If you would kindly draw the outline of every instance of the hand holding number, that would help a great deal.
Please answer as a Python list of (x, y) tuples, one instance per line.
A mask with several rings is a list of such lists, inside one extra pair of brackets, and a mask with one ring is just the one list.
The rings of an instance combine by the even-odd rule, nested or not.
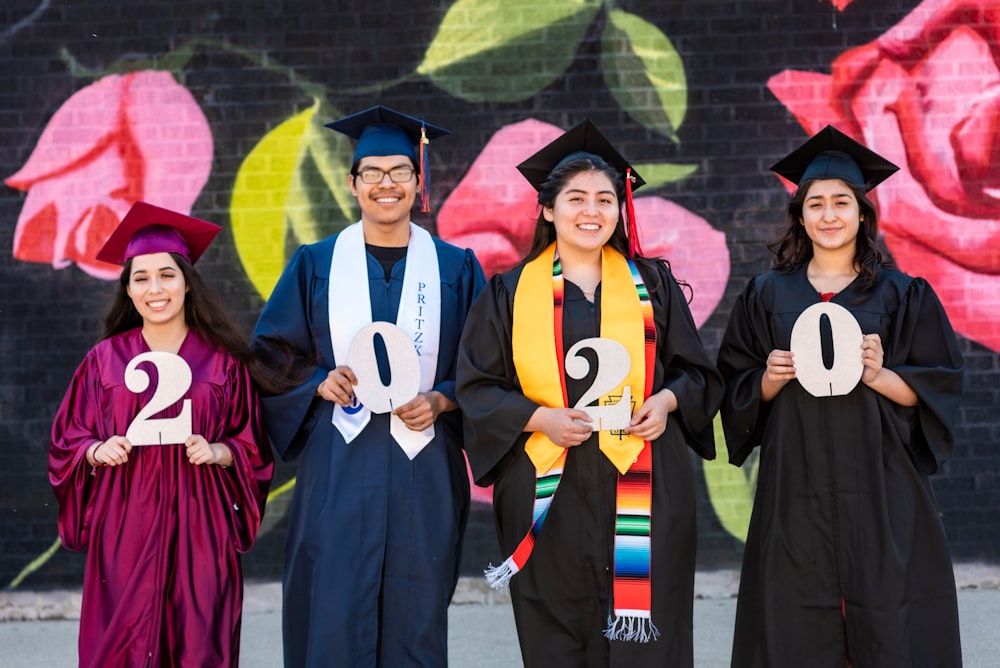
[(133, 447), (129, 440), (122, 436), (114, 436), (103, 442), (94, 444), (89, 447), (87, 453), (87, 460), (93, 466), (116, 466), (121, 465), (127, 462), (129, 453)]
[(861, 346), (862, 356), (862, 382), (870, 389), (903, 406), (917, 406), (919, 399), (916, 393), (901, 376), (891, 369), (884, 366), (884, 350), (882, 346), (880, 335), (875, 334), (864, 335)]
[(767, 358), (765, 372), (761, 380), (762, 400), (767, 401), (772, 400), (788, 382), (796, 377), (796, 371), (794, 361), (794, 352), (775, 349), (770, 352)]
[(593, 432), (590, 422), (592, 421), (586, 412), (577, 409), (540, 407), (533, 413), (524, 430), (533, 432), (542, 431), (555, 444), (561, 447), (571, 447), (579, 445), (587, 440)]
[(341, 406), (351, 406), (354, 401), (354, 387), (359, 381), (349, 366), (338, 366), (329, 372), (327, 376), (319, 385), (317, 389), (317, 394), (324, 399), (335, 403)]
[(649, 397), (633, 415), (628, 432), (633, 435), (645, 441), (650, 441), (654, 440), (663, 434), (666, 428), (670, 412), (677, 408), (677, 399), (673, 392), (667, 388)]
[(232, 454), (228, 447), (221, 443), (210, 443), (201, 435), (192, 435), (185, 442), (186, 454), (191, 464), (198, 466), (206, 464), (216, 464), (223, 467), (228, 467), (232, 462)]
[(433, 425), (440, 413), (455, 409), (455, 404), (439, 392), (433, 390), (426, 393), (420, 393), (414, 399), (394, 410), (393, 414), (400, 418), (407, 428), (414, 431), (422, 431)]
[(862, 363), (864, 367), (861, 380), (866, 384), (871, 384), (878, 376), (883, 369), (884, 355), (880, 337), (878, 333), (865, 335), (861, 344), (862, 356)]

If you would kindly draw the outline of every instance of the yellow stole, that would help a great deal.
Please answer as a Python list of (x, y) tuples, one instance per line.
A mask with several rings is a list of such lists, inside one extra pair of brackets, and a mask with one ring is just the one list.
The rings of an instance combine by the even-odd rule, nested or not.
[[(514, 296), (512, 345), (514, 364), (524, 395), (544, 407), (564, 407), (560, 359), (563, 353), (561, 337), (557, 340), (554, 319), (554, 290), (561, 288), (561, 275), (553, 277), (553, 268), (556, 244), (552, 243), (539, 257), (524, 265)], [(630, 385), (634, 404), (633, 412), (643, 404), (646, 371), (644, 319), (634, 281), (625, 256), (605, 245), (602, 255), (601, 323), (599, 332), (602, 338), (614, 339), (624, 345), (631, 359), (631, 367), (623, 383), (600, 399), (599, 406), (619, 401), (625, 385)], [(629, 433), (599, 431), (599, 448), (623, 475), (636, 460), (645, 442)], [(526, 452), (540, 475), (549, 471), (565, 449), (555, 444), (542, 432), (533, 432), (526, 443)]]

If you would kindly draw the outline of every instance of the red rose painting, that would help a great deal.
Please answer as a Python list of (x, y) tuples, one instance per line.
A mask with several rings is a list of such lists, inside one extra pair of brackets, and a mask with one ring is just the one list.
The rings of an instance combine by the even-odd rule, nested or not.
[(933, 0), (920, 4), (910, 15), (874, 42), (845, 52), (834, 61), (830, 75), (790, 70), (771, 78), (768, 86), (811, 134), (829, 122), (901, 167), (901, 171), (874, 190), (886, 244), (902, 270), (929, 279), (942, 300), (957, 332), (1000, 352), (1000, 112), (1000, 45), (996, 28), (1000, 2), (965, 2)]
[(13, 256), (23, 261), (49, 263), (58, 270), (74, 263), (94, 277), (116, 279), (121, 268), (94, 260), (95, 255), (132, 203), (140, 199), (188, 214), (211, 172), (214, 145), (207, 120), (191, 94), (166, 71), (145, 71), (128, 74), (107, 76), (75, 93), (55, 112), (23, 168), (6, 179), (6, 185), (28, 193), (15, 230)]

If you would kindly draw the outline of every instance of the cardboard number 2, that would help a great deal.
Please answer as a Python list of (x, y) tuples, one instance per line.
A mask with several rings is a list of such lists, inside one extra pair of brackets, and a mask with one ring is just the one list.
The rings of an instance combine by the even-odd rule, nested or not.
[(144, 362), (150, 362), (157, 370), (157, 384), (154, 394), (146, 405), (142, 407), (129, 426), (125, 435), (133, 446), (184, 443), (192, 433), (191, 399), (184, 399), (181, 411), (177, 416), (169, 418), (156, 418), (150, 417), (177, 403), (191, 389), (192, 373), (186, 361), (177, 355), (159, 351), (151, 351), (134, 356), (126, 366), (124, 374), (125, 384), (130, 391), (137, 394), (144, 392), (150, 385), (150, 375), (138, 366)]
[[(790, 346), (796, 369), (796, 378), (805, 390), (816, 397), (838, 396), (845, 395), (852, 391), (862, 376), (863, 369), (861, 345), (863, 340), (861, 328), (854, 316), (845, 308), (831, 302), (822, 302), (811, 306), (800, 314), (792, 329)], [(829, 325), (833, 349), (832, 365), (828, 367), (824, 361), (821, 329)]]
[(565, 362), (565, 371), (568, 376), (578, 380), (586, 377), (590, 369), (590, 362), (579, 352), (587, 347), (597, 353), (597, 369), (593, 382), (574, 407), (585, 412), (592, 420), (591, 426), (595, 431), (610, 430), (618, 431), (628, 428), (631, 418), (631, 386), (625, 386), (620, 400), (614, 404), (594, 407), (588, 405), (613, 391), (627, 376), (631, 366), (631, 358), (626, 348), (617, 340), (596, 337), (580, 340), (567, 351)]

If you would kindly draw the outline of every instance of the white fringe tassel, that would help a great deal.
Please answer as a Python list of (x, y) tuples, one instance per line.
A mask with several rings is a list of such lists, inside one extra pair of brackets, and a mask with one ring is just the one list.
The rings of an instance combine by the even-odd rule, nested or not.
[(625, 616), (617, 616), (609, 619), (609, 625), (603, 634), (610, 640), (627, 641), (645, 643), (658, 640), (660, 633), (649, 617)]
[(513, 576), (519, 570), (513, 560), (513, 557), (509, 557), (504, 562), (497, 566), (490, 564), (488, 568), (484, 570), (486, 580), (493, 589), (504, 592), (508, 591), (510, 582)]

